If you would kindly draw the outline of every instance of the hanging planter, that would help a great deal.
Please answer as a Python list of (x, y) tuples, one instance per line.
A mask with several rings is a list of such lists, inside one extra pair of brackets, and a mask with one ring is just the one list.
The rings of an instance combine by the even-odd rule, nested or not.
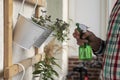
[[(35, 43), (38, 39), (42, 39), (38, 41), (41, 41), (39, 42), (39, 46), (43, 43), (50, 34), (52, 31), (53, 30), (51, 30), (46, 27), (41, 26), (32, 21), (31, 19), (27, 18), (20, 13), (19, 12), (19, 16), (17, 22), (15, 26), (14, 33), (14, 42), (16, 43), (21, 47), (25, 49), (30, 49)], [(25, 1), (25, 0), (23, 0), (21, 9), (20, 9), (21, 11), (24, 5)], [(37, 5), (38, 0), (36, 2), (36, 4), (33, 11), (34, 12)], [(42, 35), (45, 33), (46, 33), (46, 35)], [(40, 38), (41, 37), (43, 38)]]

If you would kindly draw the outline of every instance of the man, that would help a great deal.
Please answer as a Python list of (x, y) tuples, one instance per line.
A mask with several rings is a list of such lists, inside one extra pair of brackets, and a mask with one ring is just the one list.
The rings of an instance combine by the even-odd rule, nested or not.
[(73, 35), (76, 38), (78, 46), (79, 45), (84, 45), (84, 43), (89, 43), (92, 48), (95, 55), (100, 56), (98, 55), (103, 55), (103, 63), (102, 76), (102, 80), (120, 80), (120, 0), (117, 0), (115, 4), (111, 13), (109, 22), (107, 34), (107, 38), (106, 41), (104, 41), (94, 35), (92, 32), (88, 31), (82, 35), (82, 38), (80, 38), (80, 34), (77, 30), (76, 28), (74, 32)]

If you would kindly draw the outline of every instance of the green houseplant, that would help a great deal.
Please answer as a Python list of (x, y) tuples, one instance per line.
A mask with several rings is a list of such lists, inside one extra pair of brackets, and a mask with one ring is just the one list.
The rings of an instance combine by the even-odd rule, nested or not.
[[(40, 77), (44, 80), (48, 80), (49, 79), (54, 80), (53, 75), (57, 76), (58, 77), (59, 76), (57, 72), (54, 70), (53, 65), (56, 66), (61, 67), (54, 61), (57, 60), (53, 57), (51, 57), (45, 56), (45, 59), (43, 61), (39, 61), (39, 62), (35, 64), (35, 71), (33, 73), (35, 77)], [(35, 76), (36, 74), (40, 74), (40, 76)]]
[(69, 31), (69, 24), (62, 20), (58, 18), (55, 19), (57, 20), (52, 21), (51, 18), (51, 16), (46, 15), (45, 17), (41, 16), (40, 17), (36, 19), (37, 18), (32, 18), (33, 21), (39, 25), (44, 27), (44, 26), (52, 30), (53, 30), (53, 35), (57, 40), (62, 42), (69, 39), (68, 37)]
[(68, 37), (69, 31), (69, 24), (65, 22), (62, 20), (58, 19), (58, 18), (54, 21), (51, 20), (51, 16), (47, 16), (47, 15), (44, 17), (40, 16), (38, 19), (34, 18), (32, 18), (33, 21), (39, 25), (47, 27), (45, 26), (49, 27), (48, 28), (53, 30), (53, 34), (51, 35), (53, 35), (53, 39), (44, 47), (44, 51), (45, 55), (44, 60), (40, 61), (39, 62), (35, 64), (35, 71), (33, 73), (34, 77), (41, 77), (42, 79), (43, 80), (54, 80), (53, 76), (57, 76), (58, 77), (59, 75), (55, 69), (54, 70), (54, 66), (56, 66), (60, 68), (59, 64), (56, 63), (56, 59), (57, 60), (53, 55), (54, 54), (61, 50), (62, 50), (62, 46), (59, 45), (55, 43), (55, 39), (56, 40), (60, 42), (61, 42), (65, 41), (69, 39)]
[[(44, 49), (45, 54), (44, 59), (35, 64), (35, 71), (33, 72), (34, 76), (35, 77), (41, 77), (42, 79), (43, 80), (54, 80), (53, 76), (59, 77), (57, 76), (59, 76), (57, 72), (58, 71), (55, 71), (54, 67), (56, 66), (60, 68), (61, 68), (56, 62), (57, 59), (54, 57), (53, 58), (53, 53), (57, 53), (56, 52), (61, 50), (63, 48), (61, 46), (57, 45), (54, 43), (55, 39), (53, 39), (48, 43), (49, 44), (45, 46)], [(39, 76), (38, 75), (39, 73)]]

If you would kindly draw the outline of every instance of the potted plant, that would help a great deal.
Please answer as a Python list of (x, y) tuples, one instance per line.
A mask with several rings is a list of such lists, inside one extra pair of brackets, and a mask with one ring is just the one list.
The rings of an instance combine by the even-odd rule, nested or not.
[(57, 76), (58, 78), (59, 75), (55, 69), (54, 70), (54, 66), (56, 66), (60, 68), (59, 64), (56, 63), (56, 59), (57, 60), (53, 55), (57, 53), (57, 52), (62, 50), (63, 49), (61, 45), (56, 44), (55, 41), (56, 40), (60, 42), (61, 42), (65, 41), (69, 39), (68, 37), (69, 31), (69, 24), (65, 22), (62, 20), (58, 19), (58, 18), (54, 21), (51, 20), (51, 16), (47, 16), (47, 15), (44, 17), (40, 16), (38, 19), (34, 18), (32, 18), (33, 21), (38, 24), (42, 26), (43, 26), (47, 27), (46, 26), (50, 29), (53, 30), (53, 34), (51, 35), (53, 35), (53, 39), (44, 47), (44, 50), (45, 56), (43, 60), (38, 62), (38, 63), (35, 64), (35, 71), (33, 73), (34, 77), (38, 77), (43, 78), (40, 80), (54, 80), (54, 76)]

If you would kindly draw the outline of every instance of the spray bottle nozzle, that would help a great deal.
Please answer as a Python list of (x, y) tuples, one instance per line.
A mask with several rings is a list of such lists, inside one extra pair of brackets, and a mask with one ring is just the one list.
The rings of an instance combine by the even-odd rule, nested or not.
[(84, 34), (86, 32), (88, 27), (85, 25), (84, 24), (76, 23), (77, 28), (80, 33), (82, 31)]

